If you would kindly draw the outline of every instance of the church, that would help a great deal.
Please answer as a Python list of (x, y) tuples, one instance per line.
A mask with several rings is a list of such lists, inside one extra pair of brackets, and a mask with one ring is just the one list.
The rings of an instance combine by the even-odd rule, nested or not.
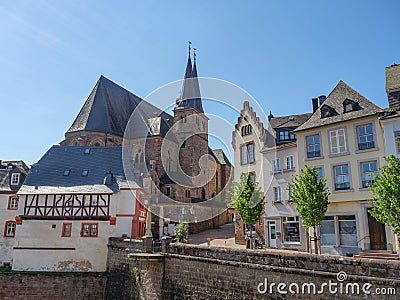
[[(208, 141), (208, 117), (204, 114), (195, 58), (193, 64), (189, 46), (189, 55), (180, 95), (175, 104), (172, 116), (101, 75), (60, 145), (53, 145), (37, 163), (33, 165), (17, 194), (21, 204), (15, 212), (15, 229), (12, 265), (14, 270), (87, 271), (102, 271), (106, 270), (107, 244), (110, 237), (142, 238), (146, 233), (146, 217), (151, 209), (151, 230), (154, 241), (165, 235), (174, 235), (175, 223), (185, 221), (190, 223), (190, 232), (197, 232), (233, 221), (225, 205), (207, 207), (208, 200), (218, 198), (225, 200), (220, 191), (230, 183), (232, 167), (222, 149), (211, 150)], [(207, 218), (196, 218), (201, 214)], [(32, 261), (34, 255), (37, 259)]]

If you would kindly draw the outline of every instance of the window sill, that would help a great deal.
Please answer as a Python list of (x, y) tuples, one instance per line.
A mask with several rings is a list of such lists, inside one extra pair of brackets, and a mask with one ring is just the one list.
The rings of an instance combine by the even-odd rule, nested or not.
[(320, 156), (316, 157), (308, 158), (306, 156), (305, 161), (311, 161), (315, 160), (324, 159), (324, 156)]
[(348, 150), (347, 152), (339, 153), (331, 154), (330, 153), (328, 157), (330, 158), (335, 157), (350, 155), (350, 153)]
[(301, 245), (301, 242), (285, 242), (282, 244), (287, 245)]
[(348, 189), (340, 190), (332, 190), (332, 193), (341, 193), (354, 192), (354, 189), (352, 188)]
[(368, 187), (363, 188), (365, 187), (361, 187), (360, 189), (359, 187), (359, 191), (370, 191), (370, 188)]
[(373, 147), (375, 148), (371, 148), (362, 150), (356, 150), (355, 152), (356, 154), (361, 153), (375, 151), (379, 151), (379, 148), (377, 147)]
[(295, 170), (295, 168), (290, 168), (292, 169), (285, 169), (284, 168), (283, 173), (290, 172), (294, 172)]

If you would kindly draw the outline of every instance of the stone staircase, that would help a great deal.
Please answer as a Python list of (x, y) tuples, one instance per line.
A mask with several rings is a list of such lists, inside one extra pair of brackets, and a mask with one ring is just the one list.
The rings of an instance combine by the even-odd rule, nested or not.
[(396, 253), (391, 252), (393, 251), (381, 250), (365, 250), (365, 251), (358, 253), (360, 254), (353, 256), (355, 257), (373, 259), (392, 260), (399, 260), (399, 255)]

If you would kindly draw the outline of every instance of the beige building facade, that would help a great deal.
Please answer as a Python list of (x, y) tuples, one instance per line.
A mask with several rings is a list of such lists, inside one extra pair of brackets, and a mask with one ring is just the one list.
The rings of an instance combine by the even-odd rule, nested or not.
[(340, 80), (328, 97), (321, 97), (317, 108), (308, 121), (295, 130), (298, 143), (298, 151), (299, 167), (302, 168), (306, 165), (317, 168), (320, 176), (327, 179), (327, 187), (331, 193), (329, 199), (330, 203), (325, 218), (320, 225), (320, 245), (323, 253), (340, 254), (340, 255), (355, 254), (365, 250), (393, 250), (395, 246), (395, 240), (390, 228), (376, 221), (369, 212), (371, 206), (367, 201), (372, 196), (369, 188), (373, 183), (372, 174), (377, 173), (379, 168), (384, 162), (385, 146), (383, 129), (380, 125), (377, 114), (381, 109)]

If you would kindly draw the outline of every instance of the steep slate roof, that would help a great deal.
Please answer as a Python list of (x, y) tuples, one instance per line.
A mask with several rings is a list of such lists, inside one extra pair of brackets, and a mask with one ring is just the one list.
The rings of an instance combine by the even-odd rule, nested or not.
[(301, 125), (309, 119), (312, 114), (313, 113), (305, 113), (307, 114), (302, 114), (286, 116), (278, 117), (274, 117), (269, 120), (270, 124), (273, 129), (276, 130), (280, 128), (284, 128), (297, 127)]
[(173, 123), (173, 117), (147, 102), (101, 75), (96, 84), (75, 120), (66, 133), (81, 131), (90, 131), (108, 133), (114, 134), (122, 137), (129, 119), (133, 111), (139, 106), (142, 118), (148, 123), (149, 119), (160, 116), (162, 120), (160, 123), (161, 127), (158, 135), (164, 136)]
[(226, 156), (223, 150), (221, 149), (216, 149), (211, 151), (213, 152), (215, 159), (216, 157), (217, 163), (218, 163), (222, 165), (228, 165), (230, 166), (231, 164), (229, 160)]
[[(334, 124), (340, 122), (364, 117), (374, 115), (380, 110), (380, 108), (354, 90), (342, 81), (340, 81), (322, 104), (309, 119), (305, 123), (293, 131), (296, 132), (326, 125)], [(362, 109), (344, 113), (343, 103), (346, 99), (350, 99), (359, 105)], [(334, 116), (321, 118), (321, 109), (324, 105), (330, 107), (335, 110), (336, 114)]]
[(194, 59), (194, 63), (193, 68), (191, 62), (190, 51), (188, 59), (181, 92), (181, 96), (177, 100), (176, 105), (176, 109), (183, 108), (192, 108), (196, 109), (200, 112), (204, 113), (202, 105), (201, 97), (198, 79), (196, 63), (196, 58)]
[[(30, 171), (25, 181), (18, 194), (63, 194), (78, 193), (95, 194), (100, 193), (105, 194), (118, 192), (119, 188), (123, 186), (128, 186), (128, 182), (124, 172), (122, 157), (123, 153), (127, 149), (120, 147), (93, 147), (71, 146), (52, 146), (47, 152)], [(111, 184), (105, 185), (103, 180), (111, 169), (115, 179)], [(140, 188), (136, 182), (129, 182), (129, 186), (133, 188)], [(65, 169), (70, 169), (69, 177), (63, 175)], [(82, 170), (89, 170), (87, 176), (82, 176)], [(89, 147), (90, 153), (86, 154), (84, 153)]]

